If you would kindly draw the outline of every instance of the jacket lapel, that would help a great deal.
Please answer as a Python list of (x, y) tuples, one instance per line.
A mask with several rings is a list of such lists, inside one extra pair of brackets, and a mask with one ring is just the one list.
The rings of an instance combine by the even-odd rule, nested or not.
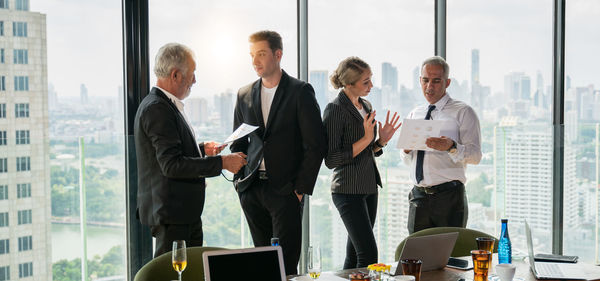
[(274, 97), (270, 108), (265, 131), (265, 137), (267, 134), (279, 109), (279, 105), (284, 97), (285, 93), (285, 88), (289, 79), (289, 77), (286, 72), (282, 70), (282, 76), (280, 82), (274, 95)]
[(170, 107), (174, 110), (176, 115), (179, 116), (179, 123), (183, 123), (184, 125), (187, 129), (189, 137), (193, 140), (194, 144), (196, 142), (194, 134), (192, 130), (193, 130), (189, 125), (185, 119), (185, 118), (181, 113), (174, 103), (167, 97), (165, 93), (164, 93), (159, 89), (155, 87), (151, 89), (151, 91), (170, 105)]
[[(361, 121), (363, 120), (363, 118), (355, 107), (350, 100), (343, 91), (340, 91), (339, 95), (338, 93), (338, 98), (340, 102), (344, 107), (345, 109), (349, 111), (352, 116)], [(365, 103), (361, 101), (363, 99), (359, 99), (363, 105), (364, 107)], [(369, 113), (371, 112), (365, 107), (365, 110)]]
[(258, 79), (258, 81), (254, 83), (253, 87), (252, 88), (252, 100), (253, 110), (259, 126), (259, 130), (265, 127), (265, 125), (263, 119), (262, 109), (261, 98), (261, 79)]

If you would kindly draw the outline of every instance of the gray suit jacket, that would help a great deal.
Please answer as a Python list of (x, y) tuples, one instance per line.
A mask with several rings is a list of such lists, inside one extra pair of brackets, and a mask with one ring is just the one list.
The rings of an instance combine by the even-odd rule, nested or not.
[[(352, 145), (357, 141), (364, 136), (363, 118), (347, 96), (341, 91), (335, 99), (327, 105), (323, 117), (323, 122), (326, 128), (328, 136), (328, 154), (325, 159), (325, 163), (328, 168), (333, 169), (333, 178), (331, 188), (332, 193), (355, 194), (369, 194), (377, 192), (377, 185), (382, 186), (379, 172), (375, 162), (375, 157), (380, 155), (384, 152), (380, 150), (376, 153), (373, 152), (375, 137), (371, 142), (371, 144), (355, 157), (352, 157)], [(358, 98), (366, 112), (370, 114), (372, 110), (371, 104), (366, 99)], [(376, 134), (377, 125), (374, 129)]]
[(205, 177), (218, 175), (222, 169), (222, 161), (220, 156), (206, 157), (201, 157), (198, 147), (191, 130), (184, 118), (177, 108), (162, 91), (153, 87), (150, 94), (144, 98), (137, 111), (134, 126), (134, 134), (137, 158), (138, 180), (137, 208), (138, 217), (143, 224), (150, 225), (179, 224), (191, 224), (199, 221), (203, 210), (205, 195)]

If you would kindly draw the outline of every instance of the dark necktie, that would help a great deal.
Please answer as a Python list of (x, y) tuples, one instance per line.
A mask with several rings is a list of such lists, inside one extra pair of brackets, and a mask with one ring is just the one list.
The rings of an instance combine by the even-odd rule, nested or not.
[[(417, 154), (416, 173), (416, 175), (415, 173), (417, 183), (420, 183), (423, 179), (424, 178), (423, 173), (423, 163), (424, 159), (425, 151), (421, 150), (419, 150)], [(429, 105), (428, 111), (426, 115), (425, 120), (430, 120), (431, 118), (431, 112), (435, 109), (435, 105)]]

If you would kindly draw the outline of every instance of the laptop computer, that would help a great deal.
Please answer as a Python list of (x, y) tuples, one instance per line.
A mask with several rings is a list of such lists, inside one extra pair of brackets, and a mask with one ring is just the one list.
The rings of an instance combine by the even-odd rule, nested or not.
[(407, 238), (403, 248), (396, 268), (391, 270), (394, 276), (402, 274), (401, 260), (408, 259), (419, 259), (422, 261), (421, 270), (422, 272), (440, 269), (445, 267), (448, 262), (451, 253), (455, 245), (458, 236), (458, 232), (453, 232), (451, 233), (447, 233), (416, 237), (411, 237)]
[(574, 264), (559, 263), (543, 262), (536, 262), (534, 258), (534, 254), (531, 230), (526, 220), (525, 225), (527, 243), (528, 251), (528, 257), (531, 271), (537, 279), (567, 279), (574, 280), (572, 279), (581, 280), (579, 279), (587, 280), (583, 270), (580, 265)]
[(242, 249), (226, 250), (208, 251), (203, 253), (204, 277), (206, 281), (246, 280), (284, 281), (286, 280), (285, 270), (283, 260), (282, 250), (280, 246), (268, 246), (266, 247), (261, 247)]

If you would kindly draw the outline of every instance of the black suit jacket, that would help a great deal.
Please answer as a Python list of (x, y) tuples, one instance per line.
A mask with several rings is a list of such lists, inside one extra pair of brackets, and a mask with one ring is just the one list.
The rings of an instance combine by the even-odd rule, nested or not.
[(261, 79), (240, 89), (238, 93), (234, 116), (234, 131), (243, 123), (260, 127), (248, 136), (235, 141), (231, 146), (231, 152), (244, 152), (247, 156), (248, 164), (235, 175), (235, 185), (238, 192), (243, 192), (250, 187), (256, 176), (261, 159), (264, 157), (269, 186), (281, 194), (289, 194), (295, 190), (305, 194), (312, 194), (320, 166), (326, 153), (327, 147), (325, 130), (322, 124), (319, 107), (312, 86), (307, 83), (294, 78), (283, 72), (282, 76), (271, 105), (266, 127), (263, 120), (261, 105)]
[(137, 209), (139, 218), (143, 224), (150, 225), (177, 224), (191, 224), (200, 220), (205, 198), (205, 177), (218, 175), (222, 169), (222, 162), (220, 156), (206, 157), (201, 157), (198, 145), (184, 117), (177, 108), (159, 88), (153, 88), (148, 96), (144, 98), (137, 111), (134, 126), (134, 133), (137, 158), (138, 180)]
[[(327, 130), (329, 147), (328, 155), (325, 159), (325, 163), (328, 168), (334, 169), (331, 190), (334, 193), (353, 194), (368, 194), (377, 192), (377, 185), (382, 186), (379, 172), (374, 157), (379, 156), (383, 153), (383, 149), (374, 153), (374, 145), (375, 137), (368, 146), (355, 157), (353, 157), (353, 144), (364, 136), (364, 120), (357, 109), (342, 90), (336, 99), (329, 103), (324, 111), (323, 122)], [(370, 114), (372, 110), (371, 104), (363, 98), (358, 99), (367, 113)], [(374, 129), (374, 135), (376, 137), (377, 128), (377, 124)]]

